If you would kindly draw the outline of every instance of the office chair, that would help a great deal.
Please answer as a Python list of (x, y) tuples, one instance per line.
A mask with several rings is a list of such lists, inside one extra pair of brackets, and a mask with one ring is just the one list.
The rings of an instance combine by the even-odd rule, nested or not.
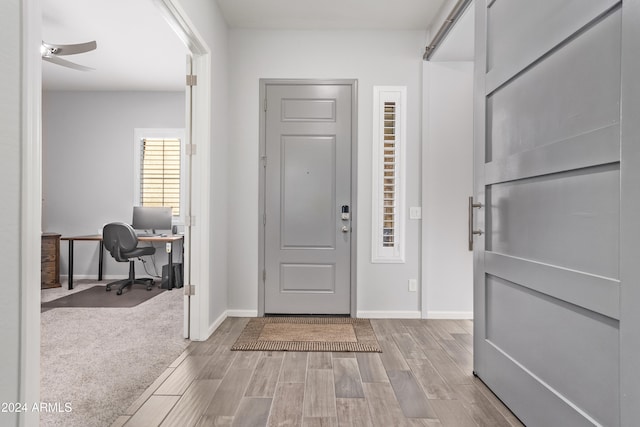
[(147, 290), (151, 290), (154, 282), (152, 278), (135, 279), (134, 258), (139, 258), (145, 255), (151, 255), (155, 253), (155, 247), (138, 247), (138, 239), (133, 228), (129, 225), (121, 222), (113, 222), (105, 225), (103, 229), (103, 241), (104, 245), (114, 259), (119, 262), (129, 262), (129, 278), (110, 283), (106, 287), (106, 291), (110, 291), (113, 285), (120, 285), (116, 295), (121, 295), (124, 288), (136, 284), (142, 284), (147, 286)]

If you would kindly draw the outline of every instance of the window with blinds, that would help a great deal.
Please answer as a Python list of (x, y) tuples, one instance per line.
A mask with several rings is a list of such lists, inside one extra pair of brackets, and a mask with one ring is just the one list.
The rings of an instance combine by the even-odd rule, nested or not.
[(373, 175), (373, 197), (372, 262), (404, 262), (404, 153), (405, 139), (404, 135), (405, 121), (404, 114), (406, 102), (406, 87), (374, 87), (374, 126)]
[(140, 142), (140, 205), (154, 207), (166, 206), (173, 208), (173, 216), (180, 216), (181, 176), (181, 141), (177, 138), (143, 138)]

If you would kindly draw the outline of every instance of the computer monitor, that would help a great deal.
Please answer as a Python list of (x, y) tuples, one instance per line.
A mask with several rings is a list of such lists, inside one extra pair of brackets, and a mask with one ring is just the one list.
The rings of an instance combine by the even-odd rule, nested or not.
[(172, 226), (172, 207), (158, 207), (134, 206), (133, 211), (133, 216), (132, 227), (137, 230), (150, 230), (153, 234), (158, 230), (171, 230)]

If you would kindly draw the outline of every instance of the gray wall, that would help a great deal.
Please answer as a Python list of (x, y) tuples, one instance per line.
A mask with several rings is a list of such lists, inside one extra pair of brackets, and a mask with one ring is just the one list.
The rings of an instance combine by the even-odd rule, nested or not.
[[(115, 221), (130, 222), (134, 197), (133, 175), (134, 167), (134, 128), (184, 128), (185, 112), (185, 100), (183, 92), (52, 92), (43, 93), (43, 231), (60, 233), (66, 235), (96, 234), (104, 223)], [(74, 257), (74, 278), (97, 276), (98, 246), (91, 242), (76, 242)], [(105, 276), (126, 274), (127, 266), (105, 256)], [(67, 275), (67, 245), (64, 241), (61, 245), (61, 274)], [(158, 266), (164, 265), (164, 251), (158, 251)], [(137, 274), (144, 273), (137, 265)]]

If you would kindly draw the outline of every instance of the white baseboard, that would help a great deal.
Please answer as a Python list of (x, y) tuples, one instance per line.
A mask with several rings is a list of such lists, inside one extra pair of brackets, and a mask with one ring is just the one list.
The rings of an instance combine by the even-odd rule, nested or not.
[(454, 319), (473, 320), (473, 311), (427, 311), (426, 315), (426, 319)]
[(256, 317), (259, 315), (258, 314), (257, 310), (227, 310), (226, 312), (228, 317)]
[(206, 341), (217, 329), (224, 321), (228, 316), (228, 313), (229, 312), (225, 311), (211, 324), (207, 332), (206, 338), (202, 341)]
[(224, 321), (228, 317), (257, 317), (257, 310), (225, 310), (209, 327), (206, 337), (201, 341), (206, 341), (217, 329)]
[(357, 311), (357, 318), (368, 318), (403, 319), (421, 319), (421, 311)]

